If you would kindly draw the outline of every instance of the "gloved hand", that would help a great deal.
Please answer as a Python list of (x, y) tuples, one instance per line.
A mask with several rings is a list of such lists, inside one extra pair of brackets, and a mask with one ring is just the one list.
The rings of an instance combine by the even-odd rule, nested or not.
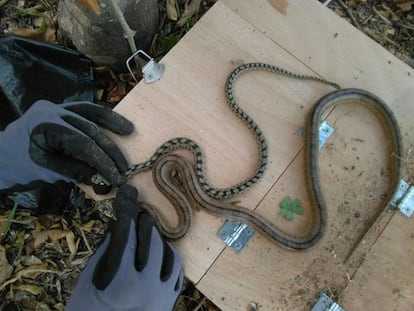
[(172, 310), (182, 287), (184, 277), (181, 260), (177, 252), (172, 245), (164, 241), (156, 227), (153, 218), (144, 210), (138, 207), (136, 188), (126, 184), (119, 188), (117, 195), (114, 201), (114, 208), (117, 220), (113, 222), (113, 227), (103, 243), (89, 260), (86, 267), (82, 273), (66, 307), (67, 311), (88, 310), (92, 311), (119, 310), (150, 311), (165, 311)]
[(17, 120), (10, 124), (0, 135), (0, 190), (10, 189), (19, 190), (34, 187), (38, 182), (54, 183), (59, 180), (70, 182), (88, 182), (93, 174), (98, 172), (112, 184), (117, 185), (124, 183), (126, 179), (123, 175), (127, 168), (128, 164), (122, 153), (115, 143), (101, 132), (97, 125), (107, 128), (116, 133), (123, 135), (131, 133), (134, 128), (132, 123), (109, 109), (90, 103), (82, 102), (68, 103), (56, 105), (46, 100), (40, 100), (33, 104), (31, 108)]

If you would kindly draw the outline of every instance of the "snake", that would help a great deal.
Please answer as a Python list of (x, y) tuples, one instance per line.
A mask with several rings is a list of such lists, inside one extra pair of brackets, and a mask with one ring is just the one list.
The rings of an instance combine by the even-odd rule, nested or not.
[(161, 232), (168, 238), (177, 239), (185, 235), (191, 226), (192, 216), (192, 205), (213, 215), (223, 217), (230, 220), (246, 223), (254, 227), (273, 243), (289, 250), (299, 251), (306, 250), (316, 245), (322, 238), (326, 231), (328, 218), (327, 213), (327, 207), (322, 195), (318, 167), (319, 143), (319, 125), (325, 112), (335, 106), (349, 102), (357, 102), (374, 112), (389, 131), (391, 161), (393, 173), (389, 188), (393, 189), (385, 200), (384, 209), (390, 205), (398, 189), (401, 176), (402, 158), (403, 151), (401, 135), (397, 121), (393, 113), (385, 103), (377, 96), (365, 90), (352, 88), (332, 92), (320, 99), (311, 111), (306, 129), (305, 142), (305, 155), (306, 161), (305, 166), (307, 187), (313, 208), (311, 225), (311, 229), (303, 236), (296, 236), (287, 233), (278, 228), (264, 217), (255, 211), (220, 200), (216, 200), (206, 195), (198, 181), (194, 170), (189, 162), (177, 155), (172, 154), (164, 155), (157, 160), (153, 172), (153, 179), (156, 186), (173, 205), (179, 216), (179, 224), (174, 228), (168, 227), (161, 219), (152, 206), (146, 205), (145, 207), (155, 219)]
[(150, 158), (143, 162), (130, 166), (126, 172), (126, 176), (129, 177), (152, 169), (157, 160), (162, 156), (180, 149), (189, 150), (192, 154), (195, 160), (194, 168), (197, 181), (206, 194), (215, 199), (228, 199), (246, 191), (256, 184), (262, 179), (268, 164), (268, 147), (266, 139), (263, 133), (257, 124), (237, 103), (234, 93), (236, 82), (239, 77), (246, 72), (259, 70), (266, 71), (294, 79), (305, 80), (310, 80), (330, 85), (336, 88), (340, 88), (337, 84), (316, 76), (305, 75), (297, 74), (280, 67), (269, 64), (256, 62), (244, 64), (234, 69), (227, 78), (225, 85), (226, 102), (235, 116), (241, 120), (250, 131), (254, 137), (258, 148), (258, 162), (255, 171), (251, 176), (236, 184), (225, 188), (219, 188), (212, 186), (207, 177), (205, 161), (202, 149), (194, 140), (184, 137), (178, 137), (170, 139), (158, 147)]
[[(393, 190), (384, 207), (389, 205), (399, 186), (401, 171), (402, 142), (397, 121), (393, 113), (385, 103), (377, 96), (367, 91), (359, 89), (340, 89), (339, 85), (319, 77), (297, 74), (277, 66), (263, 63), (248, 63), (238, 67), (226, 78), (225, 93), (228, 105), (232, 111), (247, 127), (255, 138), (258, 148), (259, 158), (255, 172), (249, 177), (235, 185), (224, 188), (218, 188), (211, 185), (206, 174), (204, 156), (201, 147), (193, 140), (183, 137), (178, 137), (168, 140), (159, 147), (148, 160), (131, 166), (126, 173), (127, 178), (145, 171), (152, 170), (154, 182), (157, 187), (172, 203), (179, 217), (179, 224), (174, 228), (169, 227), (162, 219), (154, 207), (147, 203), (141, 202), (154, 218), (161, 233), (167, 238), (176, 239), (183, 237), (188, 231), (191, 226), (192, 216), (191, 206), (199, 207), (214, 215), (249, 224), (254, 227), (272, 242), (290, 250), (303, 250), (313, 247), (324, 236), (327, 225), (327, 208), (322, 196), (318, 168), (319, 138), (319, 125), (323, 115), (326, 111), (342, 102), (358, 101), (378, 115), (385, 123), (390, 132), (394, 177), (391, 183)], [(306, 129), (305, 141), (306, 177), (307, 188), (314, 208), (311, 224), (311, 229), (303, 236), (295, 236), (282, 231), (258, 213), (248, 208), (234, 205), (222, 200), (229, 199), (247, 190), (260, 181), (264, 174), (268, 163), (268, 147), (264, 134), (256, 123), (238, 104), (235, 98), (234, 92), (236, 81), (241, 74), (254, 70), (261, 70), (300, 80), (311, 80), (333, 86), (338, 90), (330, 93), (317, 102), (311, 112)], [(185, 149), (191, 151), (195, 160), (193, 166), (181, 158), (170, 153), (179, 149)]]

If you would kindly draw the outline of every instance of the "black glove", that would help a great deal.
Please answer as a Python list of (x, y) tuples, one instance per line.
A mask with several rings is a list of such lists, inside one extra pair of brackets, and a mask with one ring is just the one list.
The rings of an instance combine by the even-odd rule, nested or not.
[(113, 111), (91, 103), (83, 102), (67, 103), (57, 105), (45, 100), (40, 100), (33, 104), (31, 108), (17, 120), (10, 124), (0, 135), (0, 190), (11, 189), (29, 189), (39, 182), (54, 183), (59, 180), (70, 182), (74, 181), (88, 183), (92, 175), (98, 172), (111, 184), (118, 185), (125, 182), (124, 172), (127, 170), (128, 164), (122, 153), (115, 143), (101, 132), (97, 125), (107, 128), (116, 133), (123, 135), (130, 134), (134, 128), (132, 123)]
[(114, 204), (114, 208), (117, 219), (104, 242), (90, 259), (85, 269), (82, 273), (65, 309), (68, 310), (88, 310), (92, 311), (117, 310), (154, 311), (165, 311), (172, 310), (182, 287), (184, 276), (180, 257), (174, 247), (163, 239), (156, 227), (153, 218), (144, 210), (138, 207), (136, 189), (129, 185), (124, 185), (119, 188)]

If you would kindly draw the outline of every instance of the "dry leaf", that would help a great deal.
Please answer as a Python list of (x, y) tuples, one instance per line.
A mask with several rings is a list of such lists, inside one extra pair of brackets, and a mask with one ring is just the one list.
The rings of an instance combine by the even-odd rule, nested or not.
[(7, 214), (5, 218), (4, 215), (1, 215), (0, 218), (0, 240), (4, 238), (3, 236), (3, 232), (4, 233), (7, 226)]
[(201, 0), (192, 0), (190, 5), (186, 8), (179, 20), (178, 19), (177, 25), (181, 27), (185, 24), (186, 21), (199, 11)]
[(95, 14), (100, 15), (101, 13), (101, 8), (99, 4), (99, 0), (77, 0), (78, 2), (86, 7), (95, 13)]
[(69, 231), (67, 230), (54, 229), (50, 230), (47, 230), (39, 232), (35, 234), (34, 235), (34, 248), (37, 249), (50, 239), (52, 241), (56, 241), (64, 237), (66, 237)]
[(48, 234), (51, 240), (54, 241), (60, 240), (61, 238), (66, 237), (69, 232), (71, 233), (70, 231), (66, 230), (57, 229), (53, 229), (48, 231)]
[(13, 29), (12, 29), (11, 33), (15, 35), (33, 39), (39, 39), (39, 38), (41, 35), (38, 30), (36, 30), (28, 28), (21, 28), (17, 27)]
[(9, 263), (6, 256), (6, 251), (4, 247), (5, 246), (0, 245), (0, 284), (2, 284), (8, 279), (9, 279), (12, 274), (13, 269), (11, 265)]
[(414, 1), (408, 0), (393, 0), (393, 1), (402, 11), (407, 12), (411, 10), (414, 3)]
[(109, 89), (107, 101), (110, 103), (117, 103), (123, 99), (126, 96), (127, 92), (126, 86), (125, 83), (122, 83), (120, 82)]
[(178, 19), (179, 12), (177, 7), (176, 2), (175, 0), (167, 0), (166, 3), (167, 15), (169, 19), (173, 21), (177, 21)]
[(29, 255), (27, 256), (23, 256), (21, 259), (22, 264), (25, 266), (31, 266), (41, 264), (42, 262), (39, 258), (33, 255)]
[(11, 33), (15, 35), (42, 41), (46, 41), (52, 43), (57, 43), (56, 34), (56, 30), (55, 28), (51, 26), (47, 26), (47, 28), (43, 30), (38, 29), (22, 28), (17, 27), (13, 29), (12, 29)]
[(95, 220), (91, 220), (86, 223), (81, 225), (81, 229), (85, 231), (86, 232), (90, 233), (92, 230), (95, 224)]
[(37, 249), (47, 241), (49, 237), (48, 232), (49, 231), (40, 231), (42, 232), (35, 233), (34, 236), (35, 240), (34, 241), (34, 248)]
[(412, 8), (413, 2), (404, 2), (406, 3), (397, 4), (397, 5), (402, 11), (407, 12), (412, 10)]
[(26, 235), (24, 231), (20, 231), (17, 233), (17, 237), (14, 243), (14, 244), (18, 249), (18, 256), (20, 256), (24, 246), (25, 239), (25, 235)]
[(13, 285), (13, 290), (22, 290), (30, 293), (37, 296), (42, 294), (44, 290), (44, 288), (39, 286), (26, 284), (21, 284), (19, 285)]
[(35, 279), (41, 274), (48, 268), (48, 263), (46, 262), (42, 262), (40, 263), (31, 265), (20, 271), (23, 271), (22, 274), (26, 278)]
[(67, 235), (66, 234), (66, 239), (70, 253), (73, 255), (76, 254), (78, 246), (79, 243), (75, 241), (75, 237), (73, 233), (74, 232), (69, 231)]

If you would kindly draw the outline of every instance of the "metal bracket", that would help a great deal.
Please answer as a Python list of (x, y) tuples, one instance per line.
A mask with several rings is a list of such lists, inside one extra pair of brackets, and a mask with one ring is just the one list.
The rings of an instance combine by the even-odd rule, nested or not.
[(238, 254), (242, 250), (250, 239), (254, 234), (254, 230), (246, 224), (238, 222), (227, 221), (217, 234), (218, 237), (223, 240), (226, 244), (234, 249)]
[(400, 184), (399, 189), (396, 193), (391, 201), (391, 205), (399, 209), (401, 213), (407, 217), (411, 217), (414, 213), (414, 187), (403, 180), (400, 180)]
[[(319, 149), (323, 148), (324, 145), (329, 138), (334, 132), (334, 128), (329, 125), (326, 120), (322, 120), (319, 127)], [(305, 130), (302, 128), (298, 131), (297, 135), (301, 137), (304, 137)]]
[(344, 309), (338, 304), (332, 300), (329, 296), (324, 293), (322, 293), (317, 302), (313, 307), (311, 310), (312, 311), (344, 311)]
[(134, 53), (127, 59), (126, 64), (127, 67), (129, 72), (133, 78), (135, 82), (138, 82), (131, 68), (130, 63), (134, 58), (140, 55), (144, 56), (147, 61), (147, 62), (142, 68), (142, 73), (144, 77), (145, 82), (147, 83), (151, 83), (155, 82), (159, 80), (163, 74), (165, 70), (165, 66), (166, 65), (155, 62), (155, 60), (143, 51), (139, 50)]
[(326, 120), (323, 120), (320, 125), (319, 128), (319, 149), (321, 149), (329, 138), (333, 133), (334, 132), (334, 128), (329, 125)]

